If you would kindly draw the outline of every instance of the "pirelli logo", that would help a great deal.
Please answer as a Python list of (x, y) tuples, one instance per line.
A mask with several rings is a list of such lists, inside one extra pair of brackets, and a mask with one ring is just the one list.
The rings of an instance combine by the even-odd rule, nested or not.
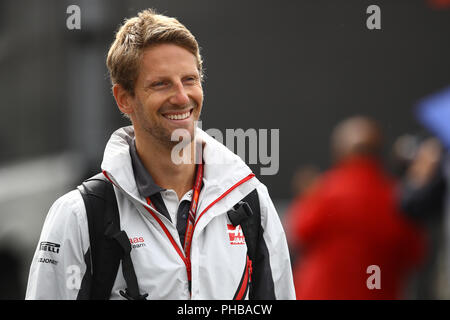
[(61, 244), (58, 244), (50, 242), (44, 242), (44, 241), (40, 243), (39, 251), (46, 251), (55, 253), (59, 253), (60, 245)]

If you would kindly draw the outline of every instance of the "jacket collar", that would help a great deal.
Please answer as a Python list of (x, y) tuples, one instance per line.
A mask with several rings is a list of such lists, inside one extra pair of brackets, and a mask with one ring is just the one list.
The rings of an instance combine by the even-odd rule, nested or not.
[[(196, 128), (196, 139), (201, 139), (204, 143), (203, 149), (204, 171), (203, 188), (200, 196), (199, 211), (204, 210), (206, 206), (217, 198), (226, 193), (242, 180), (253, 173), (241, 158), (199, 128)], [(132, 126), (128, 126), (119, 129), (114, 132), (108, 142), (105, 149), (103, 161), (101, 167), (118, 188), (128, 196), (143, 205), (147, 206), (140, 196), (135, 179), (130, 151), (130, 147), (133, 143), (134, 136), (134, 130)], [(235, 189), (227, 195), (227, 199), (220, 204), (230, 207), (236, 203), (255, 188), (259, 182), (255, 177), (250, 182)]]
[(137, 152), (136, 147), (135, 140), (134, 137), (130, 146), (130, 154), (134, 175), (137, 188), (141, 196), (145, 197), (149, 197), (154, 195), (160, 192), (166, 190), (161, 187), (155, 183), (152, 177), (146, 169), (141, 160)]

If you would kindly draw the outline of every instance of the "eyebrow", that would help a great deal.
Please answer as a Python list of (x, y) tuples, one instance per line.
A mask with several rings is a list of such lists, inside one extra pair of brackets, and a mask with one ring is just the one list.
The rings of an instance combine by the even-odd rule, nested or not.
[[(166, 76), (156, 76), (153, 78), (148, 78), (144, 80), (144, 88), (150, 87), (149, 86), (153, 83), (159, 81), (169, 80), (170, 82), (170, 77)], [(182, 79), (186, 77), (196, 77), (194, 78), (199, 79), (201, 78), (199, 74), (195, 72), (191, 72), (193, 73), (186, 73), (182, 76), (181, 77)]]

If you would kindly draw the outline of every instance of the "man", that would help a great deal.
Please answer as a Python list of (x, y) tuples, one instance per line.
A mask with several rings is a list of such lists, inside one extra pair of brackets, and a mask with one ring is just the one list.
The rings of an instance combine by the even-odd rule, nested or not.
[(379, 159), (381, 144), (381, 134), (377, 125), (369, 118), (357, 116), (347, 119), (338, 125), (332, 134), (332, 150), (336, 162), (333, 168), (322, 174), (301, 198), (296, 199), (290, 209), (286, 222), (288, 238), (291, 246), (300, 248), (300, 258), (294, 269), (294, 280), (297, 299), (402, 299), (408, 274), (423, 258), (424, 245), (421, 231), (414, 225), (405, 219), (400, 210), (393, 180), (385, 174)]
[[(284, 233), (266, 187), (260, 183), (241, 159), (197, 127), (195, 123), (199, 118), (203, 102), (202, 79), (202, 61), (197, 43), (193, 35), (176, 19), (157, 14), (152, 10), (144, 10), (135, 17), (127, 20), (117, 33), (107, 57), (107, 63), (113, 86), (113, 93), (119, 109), (131, 120), (132, 126), (119, 129), (111, 137), (106, 147), (102, 164), (103, 173), (113, 185), (120, 215), (120, 224), (133, 246), (130, 254), (141, 293), (146, 293), (148, 299), (234, 299), (254, 298), (265, 299), (295, 299), (289, 256)], [(30, 272), (26, 299), (82, 299), (90, 296), (87, 288), (91, 272), (89, 231), (85, 206), (79, 191), (75, 190), (58, 199), (52, 207), (46, 219)], [(246, 245), (250, 239), (243, 238), (241, 228), (232, 224), (227, 213), (253, 192), (257, 193), (261, 218), (257, 257), (250, 263)], [(110, 299), (127, 299), (125, 278), (119, 270), (111, 291)], [(58, 250), (44, 250), (47, 243), (58, 244)], [(186, 144), (180, 152), (173, 151), (182, 141)], [(80, 271), (78, 282), (74, 280), (75, 271)]]

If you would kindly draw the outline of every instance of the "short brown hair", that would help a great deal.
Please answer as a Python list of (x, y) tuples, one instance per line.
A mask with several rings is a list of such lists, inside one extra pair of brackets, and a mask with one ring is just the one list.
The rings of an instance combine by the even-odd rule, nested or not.
[(197, 64), (201, 79), (203, 75), (202, 59), (197, 41), (190, 31), (176, 19), (159, 14), (153, 9), (147, 9), (138, 13), (137, 16), (125, 20), (124, 24), (120, 27), (116, 34), (115, 39), (109, 50), (106, 62), (109, 72), (112, 84), (119, 84), (132, 95), (134, 96), (134, 86), (139, 73), (139, 65), (144, 49), (152, 45), (163, 43), (172, 43), (181, 46), (196, 56)]

